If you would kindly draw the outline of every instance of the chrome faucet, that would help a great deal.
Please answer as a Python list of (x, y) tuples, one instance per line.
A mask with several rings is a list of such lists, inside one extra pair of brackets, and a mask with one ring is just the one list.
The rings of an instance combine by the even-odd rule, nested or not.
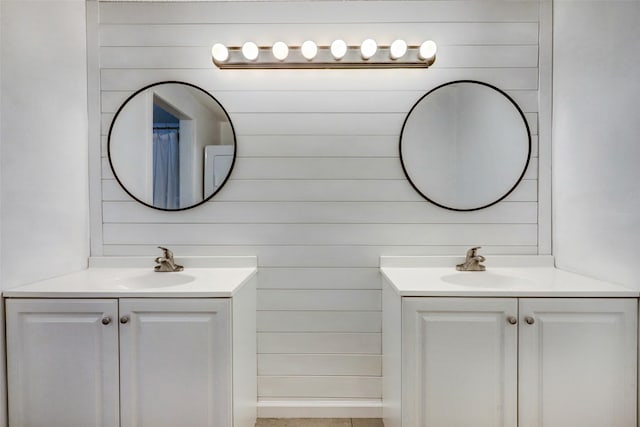
[(184, 269), (182, 265), (177, 265), (174, 260), (173, 253), (168, 248), (158, 246), (163, 252), (163, 256), (155, 258), (156, 266), (154, 267), (154, 271), (159, 272), (174, 272), (181, 271)]
[(456, 265), (456, 270), (461, 271), (485, 271), (486, 267), (480, 263), (485, 261), (485, 257), (481, 255), (478, 255), (477, 250), (482, 247), (474, 247), (469, 249), (466, 253), (466, 257), (464, 263)]

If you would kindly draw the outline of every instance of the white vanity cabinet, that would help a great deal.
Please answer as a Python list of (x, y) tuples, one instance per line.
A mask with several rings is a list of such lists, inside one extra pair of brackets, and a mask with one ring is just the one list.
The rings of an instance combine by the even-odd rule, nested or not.
[(517, 326), (509, 324), (506, 319), (517, 319), (517, 301), (513, 299), (447, 298), (404, 298), (402, 302), (402, 388), (403, 426), (446, 427), (515, 426), (517, 415), (517, 361), (518, 337)]
[(2, 294), (5, 311), (8, 414), (9, 427), (255, 427), (257, 401), (256, 308), (257, 258), (252, 256), (232, 257), (186, 257), (176, 260), (186, 268), (181, 272), (159, 273), (152, 271), (147, 257), (116, 257), (90, 258), (88, 269), (6, 290)]
[(212, 298), (208, 299), (121, 299), (119, 324), (120, 340), (120, 383), (121, 427), (149, 426), (158, 427), (193, 426), (232, 426), (232, 378), (231, 303), (229, 299)]
[(55, 427), (96, 426), (111, 427), (119, 424), (118, 393), (118, 300), (66, 300), (18, 299), (6, 301), (6, 320), (9, 426), (50, 426)]
[(170, 427), (181, 426), (232, 426), (232, 302), (228, 298), (167, 299), (124, 298), (91, 300), (87, 299), (10, 299), (6, 300), (8, 364), (9, 426), (58, 426), (62, 427), (117, 426), (128, 427), (139, 426)]
[[(383, 341), (385, 388), (385, 427), (574, 427), (636, 427), (637, 298), (489, 298), (399, 297), (387, 283), (384, 290), (383, 314), (384, 320)], [(398, 359), (400, 368), (388, 363)]]
[(573, 425), (583, 427), (636, 427), (637, 383), (637, 325), (638, 299), (625, 298), (520, 298), (519, 303), (520, 320), (519, 325), (519, 427), (563, 427)]

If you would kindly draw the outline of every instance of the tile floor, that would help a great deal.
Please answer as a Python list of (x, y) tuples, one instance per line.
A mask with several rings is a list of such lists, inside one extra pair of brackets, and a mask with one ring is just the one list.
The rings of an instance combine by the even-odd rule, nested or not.
[(360, 418), (348, 419), (328, 418), (318, 419), (320, 418), (311, 419), (291, 418), (287, 419), (265, 418), (257, 419), (256, 427), (384, 427), (381, 419), (364, 419)]

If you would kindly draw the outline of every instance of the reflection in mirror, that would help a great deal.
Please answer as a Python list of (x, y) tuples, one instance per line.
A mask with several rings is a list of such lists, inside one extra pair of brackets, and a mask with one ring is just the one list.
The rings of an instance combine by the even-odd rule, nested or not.
[(440, 86), (430, 91), (415, 104), (405, 119), (400, 138), (400, 157), (404, 171), (411, 184), (424, 198), (441, 207), (452, 210), (465, 211), (477, 210), (493, 205), (506, 197), (516, 187), (523, 177), (529, 161), (531, 146), (529, 128), (524, 115), (518, 106), (507, 94), (488, 84), (474, 81), (455, 81)]
[(235, 161), (235, 134), (229, 116), (217, 100), (203, 90), (190, 84), (179, 82), (161, 82), (143, 88), (128, 98), (115, 115), (109, 132), (108, 153), (111, 167), (118, 182), (129, 195), (145, 205), (164, 210), (181, 210), (196, 206), (211, 198), (226, 182)]

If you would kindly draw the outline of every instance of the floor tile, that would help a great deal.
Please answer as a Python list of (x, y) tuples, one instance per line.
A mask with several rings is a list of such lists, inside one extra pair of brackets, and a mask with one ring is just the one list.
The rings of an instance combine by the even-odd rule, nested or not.
[(316, 419), (302, 419), (290, 418), (286, 419), (262, 418), (256, 422), (256, 427), (351, 427), (351, 419), (332, 419), (328, 418)]
[(381, 419), (363, 419), (355, 418), (353, 419), (352, 420), (352, 427), (384, 427), (383, 423)]

